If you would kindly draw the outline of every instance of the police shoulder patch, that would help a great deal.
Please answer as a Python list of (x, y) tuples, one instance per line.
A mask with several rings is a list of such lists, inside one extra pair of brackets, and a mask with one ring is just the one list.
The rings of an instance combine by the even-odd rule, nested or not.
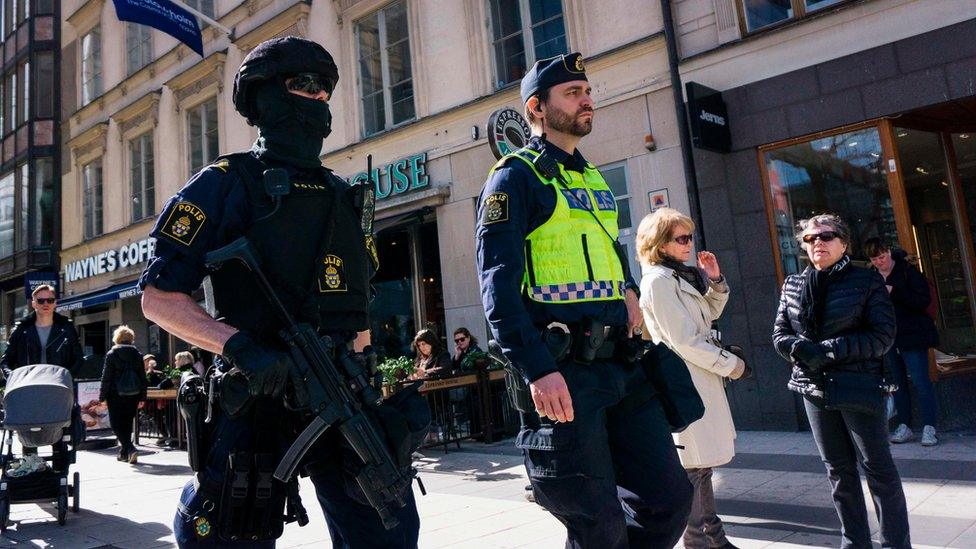
[(507, 193), (501, 192), (494, 192), (486, 197), (484, 201), (484, 209), (482, 223), (484, 225), (489, 225), (497, 223), (505, 222), (509, 220), (509, 197)]
[(210, 165), (210, 167), (219, 169), (226, 174), (230, 166), (229, 160), (225, 159), (221, 159), (216, 162)]
[(333, 254), (328, 254), (322, 259), (322, 271), (318, 281), (319, 293), (342, 292), (347, 291), (347, 287), (344, 270), (344, 262), (342, 258)]
[(180, 201), (173, 206), (161, 228), (160, 233), (186, 246), (190, 246), (206, 221), (206, 215), (198, 206), (186, 201)]

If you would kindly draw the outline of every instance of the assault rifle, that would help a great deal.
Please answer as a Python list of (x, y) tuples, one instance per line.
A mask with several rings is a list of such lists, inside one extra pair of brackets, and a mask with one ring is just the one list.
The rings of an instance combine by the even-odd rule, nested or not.
[(319, 336), (311, 325), (297, 322), (284, 306), (263, 272), (257, 253), (246, 237), (242, 237), (224, 247), (206, 254), (206, 262), (211, 268), (231, 260), (241, 261), (252, 274), (261, 290), (281, 319), (285, 327), (279, 334), (288, 347), (299, 377), (304, 382), (308, 395), (308, 406), (315, 416), (289, 448), (275, 470), (274, 477), (285, 484), (291, 479), (299, 462), (316, 441), (331, 427), (336, 426), (362, 462), (355, 479), (370, 505), (376, 510), (387, 530), (394, 528), (399, 522), (391, 511), (406, 505), (405, 495), (417, 470), (400, 468), (383, 436), (383, 430), (366, 411), (378, 405), (382, 397), (370, 383), (369, 374), (360, 363), (347, 354), (340, 359), (338, 368), (332, 359), (333, 341), (327, 336)]

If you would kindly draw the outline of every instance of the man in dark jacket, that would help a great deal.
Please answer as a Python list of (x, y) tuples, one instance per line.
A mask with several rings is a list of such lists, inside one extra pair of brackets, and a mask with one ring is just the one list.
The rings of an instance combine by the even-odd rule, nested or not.
[(28, 365), (42, 363), (62, 366), (75, 375), (82, 366), (83, 356), (79, 337), (70, 319), (56, 312), (56, 295), (53, 287), (49, 285), (40, 285), (33, 291), (31, 304), (33, 311), (16, 324), (8, 340), (8, 345), (0, 360), (5, 380), (13, 369)]

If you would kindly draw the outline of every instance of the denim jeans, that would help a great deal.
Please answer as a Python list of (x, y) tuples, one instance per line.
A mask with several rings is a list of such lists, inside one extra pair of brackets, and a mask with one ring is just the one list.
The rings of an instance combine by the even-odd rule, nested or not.
[(629, 368), (613, 361), (598, 360), (588, 365), (572, 363), (559, 365), (570, 391), (575, 419), (568, 423), (541, 423), (537, 414), (523, 414), (523, 427), (516, 444), (522, 449), (536, 501), (567, 527), (567, 548), (623, 549), (628, 548), (672, 548), (684, 532), (694, 490), (680, 462), (659, 400), (639, 367)]
[(928, 350), (897, 350), (892, 348), (886, 358), (894, 377), (894, 382), (898, 384), (899, 388), (894, 394), (895, 404), (897, 412), (897, 422), (912, 426), (912, 409), (909, 391), (909, 377), (917, 398), (923, 425), (937, 426), (938, 417), (938, 408), (933, 384), (929, 379)]
[(821, 456), (825, 464), (832, 489), (833, 502), (841, 523), (842, 549), (868, 549), (872, 547), (866, 507), (858, 470), (858, 452), (862, 457), (860, 463), (865, 473), (881, 529), (881, 543), (884, 548), (911, 549), (906, 501), (900, 478), (890, 451), (887, 427), (883, 416), (843, 411), (824, 410), (821, 399), (806, 396), (804, 403), (811, 428)]

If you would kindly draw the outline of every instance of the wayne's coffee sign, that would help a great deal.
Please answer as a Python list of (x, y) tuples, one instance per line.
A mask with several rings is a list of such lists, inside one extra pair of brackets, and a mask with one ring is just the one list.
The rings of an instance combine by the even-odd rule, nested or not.
[(688, 113), (693, 143), (695, 147), (716, 152), (726, 153), (731, 151), (731, 137), (727, 109), (720, 92), (693, 82), (687, 82), (686, 87)]

